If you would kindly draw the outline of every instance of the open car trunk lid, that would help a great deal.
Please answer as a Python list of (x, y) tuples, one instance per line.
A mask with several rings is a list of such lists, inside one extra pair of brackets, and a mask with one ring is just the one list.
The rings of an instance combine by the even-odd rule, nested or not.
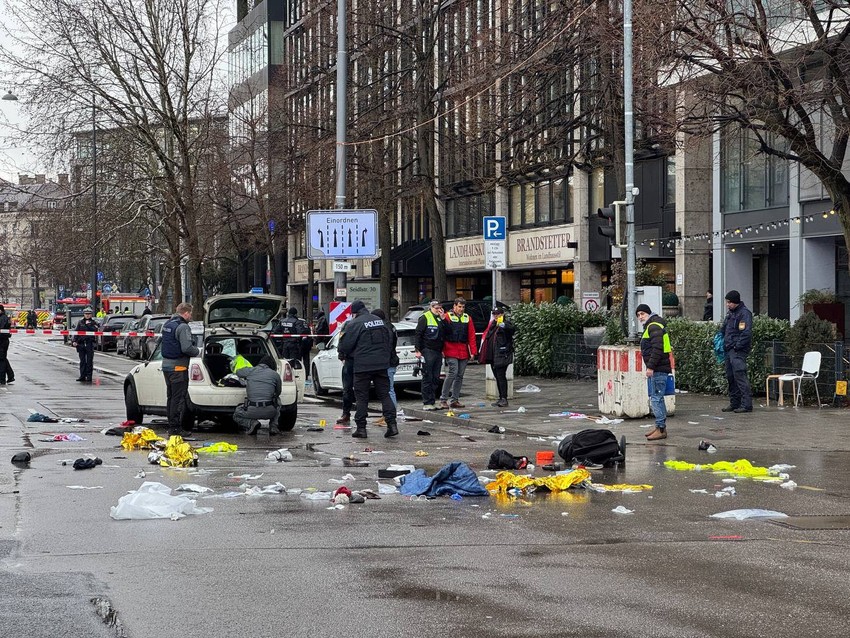
[(236, 293), (211, 297), (204, 304), (205, 315), (204, 322), (207, 327), (253, 328), (257, 329), (267, 327), (276, 316), (285, 316), (286, 310), (285, 304), (286, 298), (280, 295)]

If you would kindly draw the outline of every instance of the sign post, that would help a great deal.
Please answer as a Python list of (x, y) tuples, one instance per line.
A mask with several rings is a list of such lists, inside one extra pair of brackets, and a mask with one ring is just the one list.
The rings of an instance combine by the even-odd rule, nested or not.
[(492, 270), (492, 306), (496, 307), (497, 270), (507, 268), (507, 253), (506, 249), (507, 231), (506, 218), (502, 216), (484, 216), (483, 221), (483, 235), (485, 246), (485, 264)]
[[(349, 258), (370, 258), (377, 257), (378, 250), (377, 233), (377, 211), (373, 209), (360, 210), (312, 210), (307, 213), (308, 259), (334, 259), (334, 278), (336, 291), (346, 290), (348, 270), (336, 265), (345, 262), (337, 261)], [(336, 295), (345, 301), (346, 295)]]

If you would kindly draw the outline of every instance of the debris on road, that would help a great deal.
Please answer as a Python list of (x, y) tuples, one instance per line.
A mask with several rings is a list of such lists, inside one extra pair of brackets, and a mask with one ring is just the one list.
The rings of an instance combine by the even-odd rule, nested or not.
[(541, 388), (533, 384), (528, 384), (522, 388), (516, 389), (515, 392), (520, 393), (538, 393), (542, 391)]
[(543, 477), (521, 476), (508, 471), (498, 472), (493, 482), (489, 483), (485, 488), (490, 492), (506, 492), (513, 488), (521, 491), (525, 491), (530, 488), (545, 488), (552, 492), (563, 491), (590, 481), (591, 476), (589, 471), (580, 468), (569, 472)]
[(74, 470), (91, 469), (97, 466), (102, 464), (102, 459), (95, 457), (93, 458), (79, 458), (74, 461), (73, 466)]
[(630, 514), (634, 513), (634, 510), (630, 510), (626, 508), (623, 506), (618, 506), (610, 511), (614, 512), (612, 513), (623, 514)]
[(212, 443), (196, 449), (197, 452), (202, 453), (207, 453), (211, 454), (218, 453), (228, 453), (235, 452), (239, 449), (237, 445), (224, 442), (218, 442), (216, 443)]
[(170, 488), (158, 482), (145, 482), (135, 491), (120, 498), (117, 506), (113, 506), (110, 510), (110, 517), (116, 520), (129, 520), (166, 519), (177, 520), (188, 515), (212, 512), (212, 508), (198, 507), (189, 495), (183, 495), (173, 496)]
[(281, 462), (288, 462), (293, 460), (293, 456), (288, 448), (282, 448), (268, 453), (266, 457), (266, 461)]
[(711, 518), (726, 519), (745, 520), (751, 518), (781, 518), (789, 516), (784, 513), (776, 511), (761, 509), (738, 509), (717, 513), (710, 515)]
[(488, 464), (488, 469), (499, 470), (497, 469), (508, 470), (518, 470), (525, 469), (528, 464), (528, 458), (525, 456), (515, 456), (503, 449), (497, 449), (490, 456)]
[(31, 460), (31, 456), (29, 452), (20, 452), (12, 456), (11, 463), (20, 467), (24, 467), (28, 466)]

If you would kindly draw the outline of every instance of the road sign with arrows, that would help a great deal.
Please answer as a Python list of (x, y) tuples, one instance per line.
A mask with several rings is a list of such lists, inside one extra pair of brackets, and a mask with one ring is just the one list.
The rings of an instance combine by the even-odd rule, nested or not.
[(377, 210), (359, 209), (361, 210), (313, 210), (307, 212), (308, 257), (312, 259), (377, 257)]

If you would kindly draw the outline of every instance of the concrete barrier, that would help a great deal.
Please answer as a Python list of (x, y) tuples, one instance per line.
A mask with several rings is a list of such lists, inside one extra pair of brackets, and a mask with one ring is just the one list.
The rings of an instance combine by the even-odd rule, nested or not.
[[(651, 413), (647, 387), (647, 379), (640, 348), (632, 346), (600, 346), (597, 352), (598, 397), (599, 410), (604, 414), (628, 418), (642, 418)], [(665, 396), (665, 402), (668, 414), (675, 414), (675, 396)]]
[[(495, 377), (493, 375), (492, 370), (490, 365), (486, 365), (485, 376), (485, 390), (487, 398), (495, 400), (499, 398)], [(508, 399), (514, 399), (514, 364), (511, 363), (508, 367), (506, 375), (508, 387)]]

